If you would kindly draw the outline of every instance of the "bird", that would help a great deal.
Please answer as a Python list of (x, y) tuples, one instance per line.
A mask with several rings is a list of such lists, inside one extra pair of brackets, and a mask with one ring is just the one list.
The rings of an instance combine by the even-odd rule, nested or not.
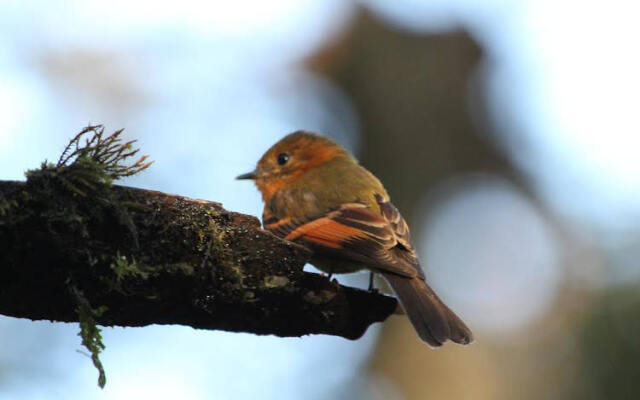
[(381, 274), (392, 288), (419, 337), (431, 347), (438, 347), (448, 341), (464, 345), (473, 342), (473, 334), (463, 321), (440, 299), (427, 283), (415, 249), (411, 241), (409, 227), (397, 208), (391, 203), (389, 195), (380, 181), (366, 169), (342, 146), (325, 136), (305, 131), (296, 131), (284, 137), (268, 149), (260, 159), (254, 171), (240, 175), (236, 179), (253, 180), (264, 201), (262, 220), (264, 228), (282, 239), (300, 244), (310, 249), (312, 253), (310, 264), (330, 275), (337, 273), (347, 273), (363, 270)]

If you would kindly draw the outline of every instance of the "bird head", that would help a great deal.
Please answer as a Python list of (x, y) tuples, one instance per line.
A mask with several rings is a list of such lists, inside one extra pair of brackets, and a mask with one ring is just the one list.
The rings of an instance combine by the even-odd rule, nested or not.
[(307, 171), (340, 157), (352, 158), (342, 146), (325, 137), (304, 131), (297, 131), (286, 136), (271, 147), (266, 152), (258, 162), (254, 171), (240, 175), (235, 179), (249, 179), (253, 180), (263, 196), (263, 200), (267, 202), (273, 194), (286, 185), (295, 181)]

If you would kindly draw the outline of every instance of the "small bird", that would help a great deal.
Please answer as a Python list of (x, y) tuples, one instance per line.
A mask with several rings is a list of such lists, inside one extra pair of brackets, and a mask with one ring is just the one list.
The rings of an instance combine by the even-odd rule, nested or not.
[(252, 179), (260, 191), (265, 205), (262, 220), (265, 229), (286, 240), (304, 245), (312, 251), (311, 264), (328, 274), (353, 272), (364, 269), (383, 275), (393, 289), (420, 338), (434, 348), (449, 340), (461, 344), (468, 344), (473, 341), (472, 333), (462, 320), (444, 304), (427, 284), (415, 250), (411, 242), (408, 225), (392, 203), (385, 189), (377, 178), (362, 166), (341, 146), (326, 137), (303, 131), (298, 131), (286, 136), (274, 145), (262, 156), (253, 172), (240, 175), (236, 179)]

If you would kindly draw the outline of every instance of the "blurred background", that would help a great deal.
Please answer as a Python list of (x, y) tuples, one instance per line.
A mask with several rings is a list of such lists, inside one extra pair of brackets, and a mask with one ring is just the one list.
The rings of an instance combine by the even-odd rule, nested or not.
[[(222, 202), (227, 209), (261, 216), (261, 198), (254, 187), (233, 177), (250, 169), (271, 144), (294, 129), (319, 131), (341, 142), (386, 184), (393, 200), (409, 222), (430, 283), (475, 332), (476, 342), (467, 348), (451, 344), (434, 351), (421, 343), (405, 318), (396, 316), (371, 328), (359, 341), (319, 336), (288, 339), (196, 330), (182, 327), (104, 328), (106, 389), (98, 389), (96, 369), (81, 351), (78, 325), (0, 318), (0, 399), (125, 399), (146, 397), (160, 399), (640, 399), (640, 127), (638, 94), (640, 90), (639, 11), (635, 2), (416, 0), (365, 0), (177, 1), (0, 1), (0, 180), (22, 179), (25, 170), (56, 159), (69, 138), (89, 123), (104, 123), (109, 131), (121, 128), (156, 162), (147, 172), (120, 183)], [(345, 284), (366, 287), (367, 274), (338, 277)]]

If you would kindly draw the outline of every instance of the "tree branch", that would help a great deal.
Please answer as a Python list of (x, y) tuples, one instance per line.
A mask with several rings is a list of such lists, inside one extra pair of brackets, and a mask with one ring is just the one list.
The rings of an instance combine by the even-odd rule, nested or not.
[(104, 310), (94, 317), (100, 325), (141, 326), (152, 324), (179, 324), (205, 329), (216, 329), (288, 336), (322, 333), (353, 339), (360, 337), (371, 323), (383, 320), (394, 311), (397, 302), (389, 297), (342, 286), (316, 274), (303, 272), (302, 268), (310, 254), (305, 248), (282, 240), (262, 230), (257, 218), (227, 211), (218, 203), (191, 199), (153, 191), (117, 186), (98, 187), (92, 195), (83, 196), (67, 190), (52, 177), (45, 175), (31, 176), (27, 182), (0, 181), (0, 313), (9, 316), (60, 321), (78, 321), (78, 292), (86, 299), (94, 310)]

